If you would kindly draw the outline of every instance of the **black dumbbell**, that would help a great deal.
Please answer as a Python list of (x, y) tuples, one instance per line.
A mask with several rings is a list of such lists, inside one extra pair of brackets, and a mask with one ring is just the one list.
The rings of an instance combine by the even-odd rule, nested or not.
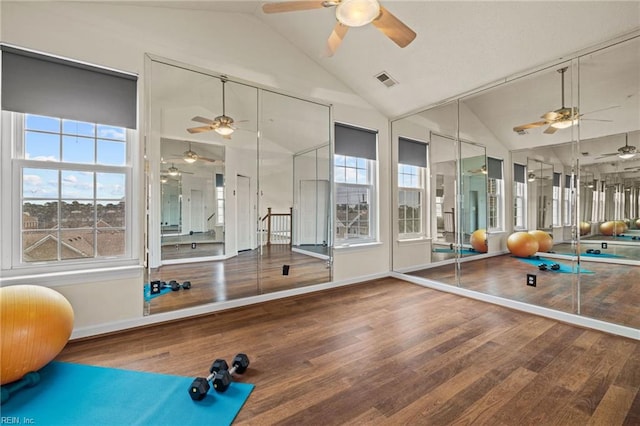
[(12, 396), (10, 395), (24, 388), (28, 388), (37, 385), (40, 381), (40, 374), (36, 372), (29, 372), (21, 379), (12, 383), (2, 386), (1, 391), (1, 403), (4, 403)]
[(560, 269), (560, 265), (556, 263), (555, 263), (550, 266), (551, 270), (558, 270)]
[(207, 394), (210, 388), (209, 382), (214, 378), (216, 374), (219, 370), (228, 368), (226, 361), (222, 359), (216, 359), (213, 363), (210, 368), (210, 374), (206, 377), (199, 377), (195, 378), (191, 385), (189, 389), (189, 394), (192, 400), (202, 400)]
[(234, 373), (243, 374), (248, 367), (250, 362), (248, 356), (243, 353), (239, 353), (234, 358), (232, 362), (232, 368), (230, 369), (225, 368), (218, 371), (213, 380), (213, 387), (218, 392), (225, 392), (228, 388), (232, 380), (232, 376)]
[(544, 271), (548, 270), (547, 269), (547, 265), (544, 263), (538, 265), (539, 270)]

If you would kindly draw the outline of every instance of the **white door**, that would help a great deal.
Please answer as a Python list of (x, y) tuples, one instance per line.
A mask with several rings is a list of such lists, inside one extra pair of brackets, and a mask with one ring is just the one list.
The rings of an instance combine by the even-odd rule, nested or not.
[(250, 178), (245, 176), (237, 175), (237, 250), (240, 251), (252, 249), (252, 214), (251, 201)]
[(204, 212), (203, 195), (201, 190), (191, 190), (191, 231), (196, 232), (204, 232), (205, 228), (204, 223)]
[(327, 180), (300, 180), (300, 211), (298, 220), (299, 226), (299, 233), (298, 244), (303, 245), (321, 245), (327, 243), (328, 211), (329, 183)]

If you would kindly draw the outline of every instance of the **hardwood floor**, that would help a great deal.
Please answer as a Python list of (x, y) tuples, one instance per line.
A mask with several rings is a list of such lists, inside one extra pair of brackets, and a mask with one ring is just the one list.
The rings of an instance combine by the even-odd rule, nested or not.
[[(227, 260), (165, 265), (151, 272), (151, 279), (167, 281), (175, 280), (181, 283), (188, 280), (192, 283), (192, 289), (173, 292), (152, 299), (150, 309), (151, 314), (198, 306), (203, 304), (234, 299), (327, 282), (331, 282), (331, 270), (327, 265), (326, 260), (294, 252), (289, 245), (280, 245), (274, 244), (263, 248), (262, 254), (257, 250), (243, 252)], [(283, 274), (283, 265), (289, 265), (288, 275)]]
[[(578, 304), (581, 315), (631, 327), (640, 329), (640, 267), (583, 261), (580, 267), (589, 273), (580, 274), (580, 292), (578, 297), (577, 284), (577, 274), (541, 271), (534, 265), (526, 263), (508, 254), (461, 263), (460, 286), (471, 290), (571, 313), (578, 313)], [(414, 272), (409, 274), (431, 279), (448, 284), (457, 285), (456, 281), (454, 265), (447, 265)], [(538, 277), (536, 287), (526, 286), (526, 274), (534, 274)], [(553, 261), (570, 266), (572, 262), (556, 259)]]
[(232, 358), (236, 352), (247, 352), (252, 363), (241, 380), (257, 385), (236, 419), (237, 424), (266, 425), (418, 424), (425, 425), (473, 424), (484, 425), (640, 425), (640, 342), (574, 326), (423, 287), (390, 277), (370, 282), (268, 302), (92, 339), (70, 342), (57, 360), (189, 376), (205, 375), (214, 357)]

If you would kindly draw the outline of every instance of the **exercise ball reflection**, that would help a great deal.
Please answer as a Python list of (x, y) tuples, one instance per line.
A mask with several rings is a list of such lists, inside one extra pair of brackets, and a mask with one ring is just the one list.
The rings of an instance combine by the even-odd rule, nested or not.
[(581, 222), (579, 227), (580, 235), (586, 235), (590, 233), (591, 231), (591, 224), (588, 222), (583, 222), (585, 221)]
[(607, 236), (617, 235), (621, 234), (625, 232), (627, 228), (625, 223), (621, 221), (608, 221), (600, 224), (600, 234)]
[(538, 243), (538, 252), (547, 252), (551, 250), (553, 246), (553, 239), (551, 235), (547, 232), (540, 230), (533, 230), (528, 233), (534, 237)]
[(512, 234), (508, 237), (507, 242), (507, 246), (510, 252), (514, 255), (518, 257), (529, 257), (533, 255), (537, 252), (539, 247), (537, 239), (532, 235), (527, 232), (521, 231)]
[(471, 234), (470, 239), (470, 243), (474, 250), (478, 252), (485, 253), (488, 251), (486, 229), (478, 229)]
[(1, 361), (0, 370), (0, 384), (6, 384), (20, 379), (27, 373), (38, 370), (46, 365), (58, 355), (67, 343), (73, 329), (74, 315), (72, 307), (66, 298), (56, 291), (46, 287), (31, 285), (14, 285), (0, 288), (0, 357)]

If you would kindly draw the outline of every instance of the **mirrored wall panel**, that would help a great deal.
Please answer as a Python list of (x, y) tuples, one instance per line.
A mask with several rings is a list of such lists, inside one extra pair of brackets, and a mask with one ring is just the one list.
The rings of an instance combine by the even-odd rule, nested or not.
[[(279, 94), (205, 70), (157, 57), (147, 57), (147, 75), (148, 135), (145, 150), (148, 165), (148, 279), (145, 285), (145, 312), (153, 314), (331, 281), (331, 247), (328, 191), (330, 176), (330, 110), (328, 106)], [(305, 173), (294, 177), (296, 157), (310, 160), (298, 166)]]
[[(473, 232), (483, 226), (486, 230), (486, 255), (453, 257), (458, 268), (446, 269), (434, 262), (419, 271), (404, 272), (497, 296), (633, 327), (640, 328), (640, 263), (638, 248), (640, 241), (639, 203), (640, 167), (640, 41), (636, 35), (586, 54), (575, 55), (572, 59), (510, 78), (493, 87), (483, 89), (458, 100), (458, 132), (451, 135), (459, 149), (446, 165), (436, 171), (434, 138), (430, 140), (432, 188), (444, 184), (442, 191), (431, 193), (431, 203), (439, 203), (439, 194), (445, 194), (447, 182), (454, 182), (452, 190), (456, 195), (453, 227), (449, 229), (436, 208), (431, 214), (434, 247), (439, 240), (446, 244), (446, 230), (453, 229), (452, 249), (474, 247)], [(402, 265), (403, 251), (395, 250), (393, 266)], [(482, 173), (487, 191), (476, 190)], [(397, 125), (403, 125), (409, 118), (402, 118)], [(479, 211), (483, 202), (484, 222)]]

